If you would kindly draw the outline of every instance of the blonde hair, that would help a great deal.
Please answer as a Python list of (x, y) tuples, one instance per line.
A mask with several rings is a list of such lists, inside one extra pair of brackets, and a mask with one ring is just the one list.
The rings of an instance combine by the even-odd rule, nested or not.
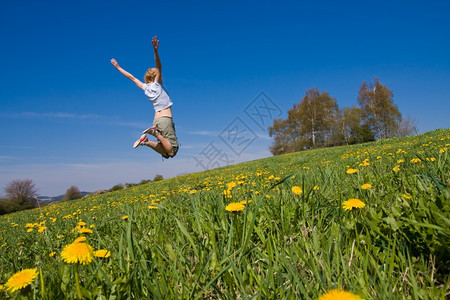
[[(156, 68), (149, 68), (146, 72), (144, 78), (145, 83), (155, 82), (155, 78), (158, 74), (158, 69)], [(160, 77), (161, 81), (162, 83), (162, 77)]]

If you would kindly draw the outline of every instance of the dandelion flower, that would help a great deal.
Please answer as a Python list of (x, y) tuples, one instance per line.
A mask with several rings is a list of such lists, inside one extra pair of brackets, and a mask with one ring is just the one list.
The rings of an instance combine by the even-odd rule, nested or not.
[(89, 234), (94, 232), (90, 229), (88, 228), (80, 228), (78, 229), (80, 233), (89, 233)]
[(412, 160), (411, 158), (411, 163), (418, 163), (422, 161), (418, 158), (413, 158)]
[(356, 169), (350, 168), (345, 172), (348, 174), (353, 174), (358, 172), (358, 170)]
[(127, 215), (125, 216), (122, 217), (123, 220), (127, 220), (129, 218)]
[(225, 209), (230, 212), (238, 212), (244, 210), (245, 208), (244, 204), (243, 204), (239, 202), (233, 202), (229, 204), (228, 204)]
[(321, 189), (320, 188), (319, 186), (315, 186), (314, 185), (313, 190), (317, 191)]
[(233, 181), (226, 184), (226, 185), (228, 189), (231, 189), (236, 186), (236, 182)]
[(149, 204), (148, 209), (158, 209), (158, 207), (151, 205), (150, 206)]
[(86, 241), (86, 237), (82, 236), (77, 238), (76, 238), (73, 243), (78, 243)]
[(439, 152), (442, 153), (446, 152), (446, 148), (441, 148)]
[(111, 254), (110, 251), (103, 249), (99, 250), (98, 250), (94, 252), (94, 256), (100, 258), (106, 258), (110, 257)]
[(365, 205), (366, 204), (359, 199), (353, 198), (348, 200), (342, 203), (344, 210), (351, 210), (354, 208), (363, 208)]
[(244, 200), (240, 202), (241, 204), (245, 205), (250, 203), (254, 200)]
[(400, 166), (396, 165), (398, 166), (396, 166), (392, 169), (394, 172), (398, 172), (400, 170)]
[(411, 196), (410, 196), (406, 194), (402, 194), (402, 197), (406, 199), (407, 200), (411, 200)]
[(364, 184), (360, 187), (363, 189), (369, 189), (373, 186), (371, 184), (367, 183), (365, 184)]
[(33, 282), (33, 281), (37, 276), (38, 273), (36, 268), (32, 268), (34, 269), (25, 269), (16, 273), (10, 277), (6, 283), (5, 284), (6, 289), (11, 293), (15, 292), (15, 291), (26, 287)]
[(303, 193), (302, 189), (298, 186), (293, 186), (291, 190), (292, 190), (292, 192), (296, 195), (301, 195)]
[(0, 291), (1, 293), (4, 289), (4, 286), (0, 284)]
[(73, 243), (65, 246), (62, 251), (61, 253), (61, 257), (64, 262), (69, 263), (74, 263), (87, 264), (91, 263), (93, 258), (92, 257), (91, 253), (93, 250), (91, 246), (85, 243), (79, 242), (81, 243)]
[(349, 292), (342, 290), (338, 290), (337, 289), (329, 291), (321, 296), (320, 296), (318, 300), (361, 300), (363, 299), (359, 296), (350, 292)]
[(57, 252), (51, 252), (50, 254), (49, 252), (49, 257), (54, 257), (56, 253)]

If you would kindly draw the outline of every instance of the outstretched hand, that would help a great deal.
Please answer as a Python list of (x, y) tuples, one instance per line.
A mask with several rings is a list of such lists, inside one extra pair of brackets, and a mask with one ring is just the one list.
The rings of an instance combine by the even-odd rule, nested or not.
[(114, 67), (119, 68), (119, 65), (117, 61), (113, 58), (112, 60), (111, 58), (111, 63)]
[(153, 48), (155, 52), (158, 50), (159, 44), (159, 39), (158, 41), (157, 36), (156, 36), (152, 38), (152, 42)]

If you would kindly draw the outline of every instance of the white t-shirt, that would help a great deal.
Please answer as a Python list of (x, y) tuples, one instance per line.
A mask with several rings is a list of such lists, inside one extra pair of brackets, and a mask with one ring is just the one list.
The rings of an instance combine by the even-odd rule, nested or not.
[(144, 84), (142, 88), (145, 94), (152, 103), (155, 110), (157, 112), (162, 110), (173, 105), (173, 104), (164, 86), (161, 84), (157, 82), (150, 82), (152, 83)]

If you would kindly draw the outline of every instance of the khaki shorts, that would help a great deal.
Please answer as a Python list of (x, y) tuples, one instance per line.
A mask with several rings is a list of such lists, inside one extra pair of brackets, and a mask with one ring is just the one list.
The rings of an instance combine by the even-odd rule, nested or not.
[(175, 156), (177, 152), (179, 147), (178, 142), (175, 131), (175, 125), (172, 118), (168, 117), (160, 117), (153, 120), (153, 126), (156, 126), (163, 136), (166, 139), (170, 142), (173, 148), (174, 156)]

